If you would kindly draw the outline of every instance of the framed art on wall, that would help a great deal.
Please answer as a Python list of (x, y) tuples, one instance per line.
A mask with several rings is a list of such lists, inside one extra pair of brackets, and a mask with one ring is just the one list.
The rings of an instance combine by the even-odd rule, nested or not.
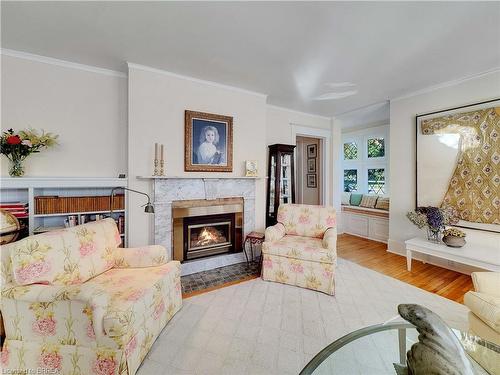
[(308, 174), (306, 175), (307, 179), (307, 187), (310, 188), (316, 188), (317, 186), (317, 181), (316, 174)]
[(416, 116), (416, 181), (416, 206), (452, 207), (460, 218), (459, 226), (496, 232), (500, 232), (500, 98), (482, 102), (434, 112)]
[(233, 158), (233, 117), (199, 112), (185, 110), (185, 171), (226, 172), (232, 172)]
[(311, 145), (307, 145), (307, 157), (310, 158), (316, 158), (317, 156), (317, 145), (315, 144), (309, 144)]
[(314, 158), (307, 160), (307, 173), (316, 173), (316, 159)]

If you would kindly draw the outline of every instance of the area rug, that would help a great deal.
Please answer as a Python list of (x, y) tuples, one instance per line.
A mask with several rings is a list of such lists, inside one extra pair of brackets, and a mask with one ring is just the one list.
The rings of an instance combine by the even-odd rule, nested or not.
[[(333, 297), (317, 292), (286, 285), (264, 281), (259, 278), (189, 298), (184, 299), (182, 308), (163, 331), (138, 372), (139, 375), (178, 374), (229, 374), (233, 375), (246, 374), (296, 374), (325, 346), (346, 334), (362, 327), (385, 322), (397, 316), (397, 305), (401, 303), (416, 303), (426, 306), (438, 314), (453, 328), (467, 330), (467, 307), (342, 259), (338, 259), (336, 278), (336, 293)], [(385, 372), (387, 365), (380, 356), (364, 353), (352, 353), (352, 357), (360, 361), (368, 361), (373, 369), (372, 374)], [(346, 374), (359, 372), (345, 360)]]

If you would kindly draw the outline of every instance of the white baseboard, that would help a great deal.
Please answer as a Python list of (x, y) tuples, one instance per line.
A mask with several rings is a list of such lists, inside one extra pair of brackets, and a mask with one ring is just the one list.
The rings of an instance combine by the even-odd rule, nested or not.
[(376, 242), (385, 243), (387, 244), (388, 242), (384, 240), (374, 238), (366, 236), (361, 235), (356, 233), (351, 233), (347, 231), (345, 231), (341, 233), (348, 234), (354, 236), (371, 240)]

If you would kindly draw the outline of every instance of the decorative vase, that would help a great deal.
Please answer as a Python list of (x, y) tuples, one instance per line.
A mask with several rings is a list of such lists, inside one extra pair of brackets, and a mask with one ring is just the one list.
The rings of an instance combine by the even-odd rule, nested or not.
[(458, 248), (463, 247), (466, 243), (465, 239), (466, 238), (448, 235), (446, 236), (444, 236), (442, 240), (447, 246), (452, 247)]
[(438, 229), (432, 228), (427, 227), (427, 239), (432, 242), (435, 243), (440, 243), (440, 232), (442, 232)]
[(12, 177), (20, 177), (24, 175), (24, 167), (22, 163), (22, 159), (13, 155), (12, 154), (12, 158), (9, 159), (11, 163), (10, 162), (9, 175)]

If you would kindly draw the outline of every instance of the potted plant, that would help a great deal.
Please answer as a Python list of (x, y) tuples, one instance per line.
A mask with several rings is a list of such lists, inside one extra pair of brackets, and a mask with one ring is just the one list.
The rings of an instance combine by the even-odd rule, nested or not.
[(439, 244), (441, 238), (440, 234), (444, 231), (446, 225), (451, 225), (457, 223), (458, 221), (455, 211), (451, 208), (441, 208), (428, 206), (426, 207), (419, 207), (414, 211), (408, 212), (407, 215), (408, 219), (420, 229), (426, 227), (428, 240)]
[(465, 245), (466, 243), (465, 239), (466, 235), (466, 233), (458, 229), (454, 228), (449, 228), (444, 230), (442, 239), (444, 243), (448, 246), (453, 247), (461, 247)]
[(36, 130), (30, 129), (20, 131), (17, 135), (11, 128), (3, 133), (0, 139), (0, 153), (5, 155), (10, 160), (11, 164), (9, 171), (9, 175), (13, 177), (20, 177), (24, 175), (24, 168), (22, 163), (26, 157), (33, 153), (38, 153), (42, 149), (51, 147), (57, 144), (57, 140), (58, 136), (51, 133), (42, 132), (40, 135)]

